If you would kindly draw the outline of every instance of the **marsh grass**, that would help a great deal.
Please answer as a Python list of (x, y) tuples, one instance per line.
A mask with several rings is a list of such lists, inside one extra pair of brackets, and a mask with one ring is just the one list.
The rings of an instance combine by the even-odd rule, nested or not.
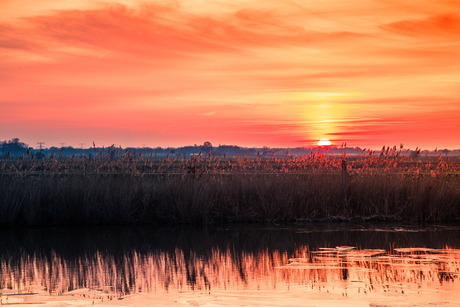
[[(69, 157), (54, 155), (38, 161), (32, 156), (22, 156), (15, 160), (5, 159), (0, 161), (0, 226), (124, 224), (147, 223), (197, 223), (251, 221), (290, 221), (336, 219), (373, 219), (435, 221), (451, 221), (460, 219), (460, 187), (458, 159), (422, 159), (417, 156), (405, 156), (396, 147), (385, 149), (380, 156), (369, 150), (362, 156), (352, 159), (346, 156), (328, 156), (318, 153), (300, 157), (288, 156), (279, 158), (275, 156), (238, 157), (232, 158), (200, 154), (186, 158), (174, 157), (157, 158), (115, 149), (105, 153), (96, 153), (95, 157), (81, 156)], [(346, 197), (344, 193), (341, 160), (348, 159)]]

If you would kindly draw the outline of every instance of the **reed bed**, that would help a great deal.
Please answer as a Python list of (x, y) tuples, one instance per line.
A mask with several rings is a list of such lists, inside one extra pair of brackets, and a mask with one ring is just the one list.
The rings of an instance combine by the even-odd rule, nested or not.
[(201, 153), (188, 157), (162, 157), (147, 156), (112, 147), (105, 151), (95, 151), (94, 156), (74, 156), (52, 155), (40, 160), (26, 154), (15, 159), (0, 159), (0, 226), (124, 224), (147, 223), (200, 223), (250, 221), (300, 221), (338, 219), (442, 221), (460, 221), (460, 197), (459, 158), (450, 159), (440, 156), (436, 159), (422, 158), (417, 154), (405, 155), (402, 147), (386, 147), (378, 154), (371, 150), (364, 151), (364, 155), (353, 158), (346, 156), (330, 156), (318, 152), (305, 156), (283, 156), (228, 157)]

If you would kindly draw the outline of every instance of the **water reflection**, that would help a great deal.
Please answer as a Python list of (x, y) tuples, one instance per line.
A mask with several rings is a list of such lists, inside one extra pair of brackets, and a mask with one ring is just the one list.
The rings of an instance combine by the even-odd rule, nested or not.
[(376, 290), (401, 292), (413, 288), (441, 287), (446, 283), (458, 282), (460, 270), (460, 232), (458, 227), (436, 226), (421, 228), (414, 226), (394, 226), (334, 224), (307, 224), (294, 227), (249, 225), (242, 226), (197, 228), (189, 227), (105, 228), (26, 230), (3, 231), (0, 235), (0, 289), (8, 290), (12, 293), (46, 293), (54, 295), (66, 293), (80, 289), (88, 289), (108, 298), (124, 296), (135, 293), (196, 290), (209, 293), (214, 290), (265, 289), (288, 288), (292, 285), (301, 285), (307, 288), (320, 288), (329, 283), (340, 283), (345, 288), (354, 287), (365, 293)]

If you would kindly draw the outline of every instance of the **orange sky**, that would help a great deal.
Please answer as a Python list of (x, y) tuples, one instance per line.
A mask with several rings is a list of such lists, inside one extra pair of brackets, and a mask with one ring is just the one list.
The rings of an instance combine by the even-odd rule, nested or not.
[(405, 143), (405, 147), (460, 149), (460, 0), (299, 1), (245, 0), (114, 1), (104, 2), (85, 0), (0, 0), (0, 141), (17, 137), (35, 148), (40, 140), (48, 147), (64, 142), (69, 146), (110, 145), (164, 147), (210, 143), (246, 146), (297, 147), (315, 145), (320, 138), (329, 138), (334, 144), (377, 148)]

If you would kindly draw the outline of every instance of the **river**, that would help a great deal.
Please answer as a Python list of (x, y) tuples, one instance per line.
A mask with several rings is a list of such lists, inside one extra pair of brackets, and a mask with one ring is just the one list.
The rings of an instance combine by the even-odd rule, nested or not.
[(55, 307), (68, 306), (349, 306), (383, 307), (396, 306), (460, 306), (460, 228), (458, 224), (435, 225), (367, 223), (302, 223), (298, 224), (240, 224), (195, 226), (167, 226), (3, 229), (0, 235), (0, 289), (2, 305)]

